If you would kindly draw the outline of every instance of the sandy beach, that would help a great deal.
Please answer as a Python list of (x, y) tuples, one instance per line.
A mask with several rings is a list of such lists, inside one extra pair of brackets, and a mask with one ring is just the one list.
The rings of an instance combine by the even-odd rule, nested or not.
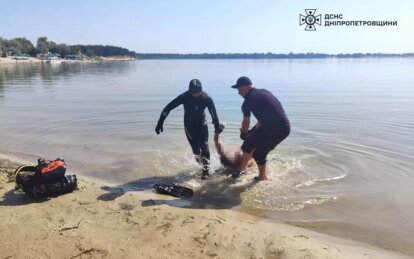
[[(82, 63), (89, 62), (101, 62), (122, 61), (132, 61), (136, 60), (135, 58), (124, 56), (114, 56), (112, 57), (99, 57), (94, 60), (87, 59), (83, 60), (71, 60), (61, 59), (60, 62), (65, 62), (69, 63), (82, 62)], [(9, 57), (5, 58), (0, 58), (0, 65), (4, 65), (23, 64), (30, 64), (46, 62), (45, 60), (42, 60), (38, 58), (32, 57), (28, 57), (24, 59), (16, 59)]]
[(348, 240), (332, 237), (230, 210), (194, 209), (177, 208), (166, 205), (157, 205), (157, 200), (170, 198), (150, 192), (125, 192), (121, 189), (111, 188), (80, 178), (78, 191), (50, 199), (32, 200), (23, 195), (14, 193), (14, 170), (19, 164), (3, 157), (0, 161), (0, 255), (0, 259), (11, 258), (408, 258), (403, 255)]
[(0, 58), (0, 65), (5, 64), (12, 64), (31, 63), (40, 63), (43, 61), (37, 58), (32, 57), (28, 57), (25, 59), (15, 59), (8, 57), (6, 58)]

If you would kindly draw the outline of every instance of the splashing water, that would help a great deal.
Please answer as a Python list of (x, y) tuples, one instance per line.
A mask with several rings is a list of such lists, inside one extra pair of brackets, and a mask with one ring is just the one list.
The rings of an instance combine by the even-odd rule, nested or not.
[[(346, 174), (332, 177), (322, 178), (314, 178), (306, 173), (306, 167), (302, 165), (301, 160), (285, 157), (280, 155), (276, 155), (269, 159), (268, 166), (268, 175), (269, 181), (263, 181), (258, 183), (241, 195), (243, 200), (242, 206), (247, 209), (258, 209), (274, 211), (297, 211), (309, 206), (320, 205), (326, 202), (336, 200), (337, 198), (335, 193), (327, 194), (326, 185), (346, 177)], [(307, 190), (302, 187), (313, 187), (317, 182), (322, 185), (312, 190)]]
[[(211, 176), (209, 181), (200, 180), (201, 168), (194, 158), (191, 152), (171, 152), (158, 152), (155, 157), (154, 162), (154, 166), (158, 176), (171, 176), (174, 181), (182, 184), (193, 189), (199, 196), (193, 199), (195, 203), (201, 203), (196, 206), (225, 207), (241, 205), (242, 208), (249, 210), (294, 211), (300, 210), (308, 206), (313, 206), (336, 200), (335, 194), (326, 194), (325, 185), (345, 178), (346, 174), (328, 177), (315, 177), (307, 174), (306, 169), (301, 160), (276, 153), (270, 155), (267, 164), (269, 181), (255, 182), (253, 177), (258, 174), (258, 170), (256, 166), (248, 169), (247, 174), (235, 180), (230, 178), (226, 170), (221, 170), (223, 169), (219, 161), (219, 157), (215, 154), (211, 156)], [(308, 189), (317, 185), (320, 184), (316, 190), (310, 191)]]

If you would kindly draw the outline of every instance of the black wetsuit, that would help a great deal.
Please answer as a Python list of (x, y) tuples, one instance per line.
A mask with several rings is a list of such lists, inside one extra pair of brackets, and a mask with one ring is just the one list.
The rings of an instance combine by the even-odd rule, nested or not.
[(290, 131), (290, 123), (281, 104), (278, 100), (272, 93), (265, 89), (259, 89), (254, 88), (245, 96), (245, 100), (242, 106), (242, 109), (244, 116), (250, 117), (251, 111), (260, 124), (260, 127), (252, 131), (245, 140), (242, 146), (242, 151), (249, 153), (253, 152), (253, 156), (258, 165), (265, 165), (267, 154), (289, 135)]
[(208, 172), (209, 166), (210, 153), (208, 145), (208, 129), (206, 121), (205, 109), (206, 107), (211, 115), (213, 124), (216, 130), (218, 131), (219, 121), (213, 100), (203, 91), (202, 95), (196, 98), (192, 96), (190, 92), (187, 91), (178, 96), (165, 107), (162, 112), (158, 123), (162, 125), (171, 110), (182, 104), (184, 107), (184, 124), (186, 137), (191, 146), (193, 154), (196, 155), (197, 162), (202, 162), (203, 166), (203, 173)]

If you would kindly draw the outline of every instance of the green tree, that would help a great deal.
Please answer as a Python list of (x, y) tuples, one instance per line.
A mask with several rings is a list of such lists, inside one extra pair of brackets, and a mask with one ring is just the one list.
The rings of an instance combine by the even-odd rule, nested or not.
[(4, 43), (3, 45), (4, 39), (0, 37), (0, 57), (4, 51), (4, 45), (3, 47)]
[(70, 46), (69, 46), (65, 44), (57, 44), (53, 41), (48, 43), (49, 49), (50, 52), (59, 54), (61, 57), (65, 57), (66, 55), (71, 54), (71, 50)]
[(38, 53), (43, 54), (47, 53), (48, 52), (49, 52), (48, 42), (48, 38), (44, 36), (45, 37), (40, 37), (38, 38), (36, 48)]
[(49, 52), (53, 53), (57, 53), (58, 49), (57, 48), (57, 44), (55, 42), (51, 41), (47, 42), (46, 43), (49, 50)]
[(70, 46), (69, 46), (65, 44), (59, 44), (58, 47), (58, 53), (62, 56), (60, 57), (65, 57), (67, 55), (71, 54), (71, 50)]
[(24, 38), (17, 38), (10, 40), (10, 44), (14, 49), (16, 53), (34, 55), (35, 53), (35, 49), (32, 43), (27, 39), (23, 37)]

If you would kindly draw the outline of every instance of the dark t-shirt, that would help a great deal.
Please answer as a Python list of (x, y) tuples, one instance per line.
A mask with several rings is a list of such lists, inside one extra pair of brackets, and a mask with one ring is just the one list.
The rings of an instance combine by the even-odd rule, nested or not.
[(167, 116), (171, 110), (182, 104), (183, 104), (184, 108), (184, 124), (189, 127), (202, 125), (206, 123), (205, 107), (206, 109), (207, 107), (212, 117), (212, 120), (215, 127), (218, 127), (219, 122), (217, 114), (214, 103), (211, 97), (209, 97), (207, 93), (203, 92), (201, 96), (195, 98), (187, 91), (177, 97), (166, 106), (162, 112), (162, 113), (159, 119), (163, 121)]
[(281, 133), (290, 132), (290, 126), (289, 121), (281, 104), (279, 101), (272, 93), (265, 89), (252, 88), (252, 90), (245, 96), (245, 100), (242, 105), (242, 109), (244, 116), (250, 117), (251, 113), (256, 117), (258, 121), (264, 128), (264, 129), (275, 130)]

